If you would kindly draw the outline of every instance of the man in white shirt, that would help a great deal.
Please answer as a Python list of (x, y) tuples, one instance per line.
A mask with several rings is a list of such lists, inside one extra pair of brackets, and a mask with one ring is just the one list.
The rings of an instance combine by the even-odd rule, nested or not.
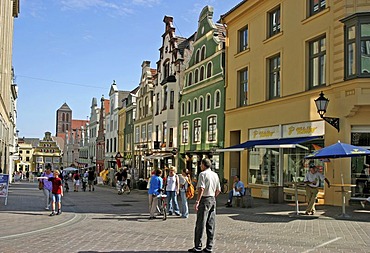
[[(195, 231), (194, 243), (194, 247), (188, 250), (188, 252), (212, 252), (214, 242), (215, 226), (216, 204), (216, 198), (221, 190), (219, 179), (218, 175), (211, 170), (211, 161), (205, 157), (201, 162), (201, 168), (202, 172), (199, 174), (197, 187), (198, 193), (196, 202), (194, 207), (197, 212), (197, 217)], [(206, 247), (202, 250), (202, 237), (206, 227), (207, 240)]]
[(324, 180), (328, 185), (329, 189), (330, 187), (330, 182), (326, 179), (324, 175), (323, 175), (317, 171), (316, 165), (312, 164), (309, 167), (309, 171), (306, 175), (304, 181), (306, 185), (306, 196), (308, 200), (308, 204), (307, 208), (305, 212), (306, 215), (313, 215), (315, 212), (315, 203), (316, 197), (318, 193), (318, 189), (320, 182), (320, 180)]

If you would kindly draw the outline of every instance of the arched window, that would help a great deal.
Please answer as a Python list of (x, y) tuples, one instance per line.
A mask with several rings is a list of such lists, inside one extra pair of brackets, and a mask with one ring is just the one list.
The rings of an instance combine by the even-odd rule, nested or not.
[(206, 99), (206, 110), (212, 109), (211, 108), (211, 95), (209, 94), (207, 94)]
[(204, 80), (204, 67), (203, 65), (200, 69), (200, 81)]
[(182, 102), (181, 107), (181, 116), (184, 116), (185, 114), (185, 104), (186, 103)]
[(212, 75), (212, 64), (210, 61), (207, 65), (207, 78), (210, 78)]
[(65, 132), (65, 127), (63, 123), (62, 126), (62, 132)]
[(62, 120), (64, 123), (65, 119), (65, 113), (62, 113)]
[(198, 101), (196, 97), (193, 102), (193, 113), (197, 113), (198, 111)]
[(188, 101), (187, 104), (187, 114), (190, 115), (191, 113), (191, 101)]
[(221, 93), (218, 89), (215, 93), (215, 108), (220, 107), (221, 99)]
[(69, 122), (70, 121), (69, 118), (69, 114), (67, 112), (66, 117), (66, 121)]
[(202, 112), (204, 107), (204, 99), (202, 95), (199, 99), (199, 112)]
[(199, 48), (196, 52), (196, 56), (195, 63), (198, 63), (200, 60), (200, 53)]
[(194, 83), (197, 83), (198, 81), (199, 74), (199, 70), (197, 68), (195, 71), (195, 78)]
[(201, 60), (204, 60), (206, 57), (206, 48), (204, 45), (201, 50)]
[(188, 76), (188, 86), (191, 86), (192, 84), (193, 75), (191, 71)]

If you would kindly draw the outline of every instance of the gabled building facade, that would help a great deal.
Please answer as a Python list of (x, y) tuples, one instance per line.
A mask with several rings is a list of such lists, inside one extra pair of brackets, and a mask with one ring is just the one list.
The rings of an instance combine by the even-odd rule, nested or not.
[(134, 168), (138, 170), (139, 174), (139, 178), (148, 178), (150, 175), (151, 165), (149, 160), (144, 158), (153, 151), (153, 146), (152, 140), (153, 126), (153, 95), (156, 70), (150, 67), (150, 61), (143, 61), (141, 68), (142, 68), (139, 87), (136, 98), (136, 115), (134, 123)]
[(160, 49), (160, 58), (157, 62), (157, 82), (155, 83), (154, 94), (153, 131), (153, 151), (148, 159), (152, 161), (155, 168), (164, 168), (165, 166), (174, 165), (176, 168), (176, 161), (175, 156), (177, 152), (178, 143), (177, 139), (178, 123), (178, 105), (180, 88), (182, 85), (183, 80), (182, 76), (184, 68), (184, 52), (189, 43), (186, 38), (176, 36), (175, 32), (175, 28), (173, 24), (173, 17), (165, 16), (163, 20), (165, 24), (165, 30), (162, 36), (162, 45)]
[(214, 23), (212, 19), (213, 17), (213, 7), (205, 6), (200, 14), (198, 22), (198, 28), (195, 36), (196, 38), (192, 46), (192, 53), (184, 74), (184, 84), (181, 93), (179, 113), (179, 126), (181, 130), (178, 132), (180, 157), (184, 162), (180, 163), (182, 168), (188, 168), (194, 176), (200, 172), (200, 162), (202, 158), (209, 157), (213, 162), (213, 169), (223, 177), (223, 154), (215, 153), (216, 148), (224, 147), (224, 99), (225, 95), (224, 86), (224, 76), (225, 72), (224, 67), (224, 53), (225, 31), (223, 25)]
[[(304, 156), (316, 149), (333, 144), (339, 141), (370, 148), (370, 110), (369, 75), (370, 43), (370, 3), (354, 1), (328, 1), (322, 0), (288, 1), (275, 0), (267, 1), (248, 0), (241, 3), (221, 17), (221, 22), (227, 26), (226, 65), (227, 72), (225, 106), (225, 147), (229, 148), (225, 154), (225, 177), (230, 178), (236, 174), (240, 174), (242, 179), (252, 190), (252, 196), (270, 198), (271, 188), (279, 187), (285, 199), (295, 200), (292, 182), (302, 182), (310, 163), (316, 163), (325, 174), (332, 184), (354, 184), (365, 163), (369, 164), (369, 157), (342, 160), (333, 159), (328, 163), (304, 160)], [(319, 199), (328, 204), (340, 205), (343, 200), (335, 187), (327, 188), (321, 184)], [(330, 101), (326, 115), (338, 119), (330, 124), (322, 119), (317, 112), (314, 100), (318, 98), (321, 91)], [(298, 200), (305, 200), (305, 189), (298, 189)], [(358, 187), (353, 187), (352, 195), (358, 194)]]

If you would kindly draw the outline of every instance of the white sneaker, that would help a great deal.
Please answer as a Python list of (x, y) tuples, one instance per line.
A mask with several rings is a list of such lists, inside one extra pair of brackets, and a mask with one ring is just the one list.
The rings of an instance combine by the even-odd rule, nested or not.
[(45, 207), (45, 210), (49, 210), (49, 207)]
[(362, 207), (365, 208), (365, 201), (360, 201)]

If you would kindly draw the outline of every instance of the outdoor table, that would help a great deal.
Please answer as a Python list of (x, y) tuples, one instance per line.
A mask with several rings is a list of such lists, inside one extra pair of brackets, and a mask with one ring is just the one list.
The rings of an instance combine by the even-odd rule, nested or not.
[(345, 197), (346, 193), (350, 193), (351, 192), (350, 190), (346, 190), (345, 187), (354, 187), (357, 185), (349, 184), (331, 184), (330, 186), (336, 187), (340, 187), (342, 188), (338, 191), (335, 192), (341, 192), (342, 194), (342, 214), (341, 214), (338, 216), (342, 218), (346, 218), (350, 217), (349, 215), (345, 213), (345, 205), (346, 205), (345, 201)]

